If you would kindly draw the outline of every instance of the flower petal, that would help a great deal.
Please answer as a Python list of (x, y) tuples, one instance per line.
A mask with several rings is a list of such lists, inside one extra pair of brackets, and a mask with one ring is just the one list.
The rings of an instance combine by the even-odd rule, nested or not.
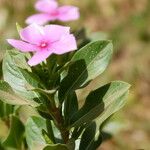
[(53, 49), (53, 53), (58, 54), (63, 54), (77, 49), (77, 44), (75, 38), (72, 34), (64, 36), (57, 42), (53, 43), (51, 48)]
[(49, 13), (56, 9), (58, 6), (57, 2), (53, 0), (41, 0), (37, 1), (37, 2), (35, 6), (36, 9), (41, 12), (48, 13)]
[(8, 43), (17, 49), (23, 52), (32, 52), (37, 50), (36, 46), (22, 41), (18, 40), (11, 39), (7, 39)]
[(57, 19), (62, 20), (60, 21), (64, 21), (77, 20), (79, 18), (80, 14), (79, 13), (79, 9), (77, 7), (71, 6), (63, 6), (58, 8), (59, 16), (58, 14)]
[(70, 27), (67, 27), (59, 25), (46, 25), (44, 28), (44, 32), (47, 34), (45, 35), (47, 39), (48, 39), (52, 42), (54, 42), (58, 40), (60, 40), (61, 37), (65, 35), (69, 35), (70, 31)]
[(55, 18), (50, 16), (50, 15), (43, 13), (39, 14), (36, 14), (31, 16), (27, 18), (26, 23), (29, 24), (35, 23), (39, 25), (42, 25), (47, 23), (49, 21), (57, 19)]
[(43, 29), (44, 28), (36, 24), (32, 24), (28, 26), (20, 31), (20, 35), (21, 39), (27, 42), (34, 44), (39, 44), (43, 38), (44, 33)]
[(34, 66), (40, 63), (45, 60), (47, 59), (45, 58), (48, 58), (52, 53), (52, 51), (44, 50), (39, 50), (41, 51), (37, 51), (34, 55), (28, 62), (28, 63), (30, 66)]

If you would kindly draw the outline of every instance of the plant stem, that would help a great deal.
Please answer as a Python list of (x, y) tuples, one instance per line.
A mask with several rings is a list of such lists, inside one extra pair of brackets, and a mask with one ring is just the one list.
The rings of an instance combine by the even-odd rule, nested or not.
[(63, 138), (64, 143), (67, 143), (69, 139), (69, 131), (64, 125), (64, 121), (61, 111), (62, 109), (61, 108), (57, 108), (55, 102), (53, 98), (51, 96), (51, 101), (50, 99), (51, 103), (51, 107), (49, 111), (53, 118), (55, 126), (58, 128), (61, 134), (62, 140)]
[(69, 139), (69, 130), (64, 127), (64, 121), (62, 116), (58, 108), (55, 114), (56, 123), (55, 124), (59, 130), (61, 134), (62, 138), (65, 144), (66, 143), (67, 143)]

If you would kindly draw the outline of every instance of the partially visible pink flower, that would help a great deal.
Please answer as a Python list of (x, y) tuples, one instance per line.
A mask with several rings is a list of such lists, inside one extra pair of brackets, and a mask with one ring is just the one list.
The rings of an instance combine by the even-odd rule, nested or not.
[(71, 28), (58, 25), (51, 25), (41, 26), (34, 24), (32, 24), (27, 27), (21, 30), (20, 33), (21, 40), (9, 39), (7, 40), (9, 44), (23, 52), (33, 52), (35, 53), (32, 58), (28, 61), (28, 63), (30, 66), (34, 66), (40, 63), (50, 56), (52, 54), (63, 54), (74, 50), (77, 49), (77, 46), (75, 38), (71, 33), (70, 35), (70, 29)]
[(79, 18), (79, 11), (77, 7), (68, 5), (62, 6), (59, 7), (57, 2), (54, 0), (38, 0), (36, 4), (35, 5), (36, 11), (37, 9), (40, 13), (33, 15), (28, 18), (27, 17), (26, 23), (29, 24), (35, 23), (41, 25), (42, 25), (50, 21), (58, 20), (63, 21), (68, 21), (75, 20)]

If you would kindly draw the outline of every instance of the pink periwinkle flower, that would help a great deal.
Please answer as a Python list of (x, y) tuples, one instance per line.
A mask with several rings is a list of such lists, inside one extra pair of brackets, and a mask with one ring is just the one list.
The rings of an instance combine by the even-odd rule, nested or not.
[(34, 66), (40, 63), (50, 56), (52, 54), (56, 54), (60, 55), (74, 50), (77, 49), (77, 46), (75, 38), (72, 33), (71, 35), (70, 32), (70, 27), (68, 27), (57, 25), (51, 25), (41, 26), (36, 24), (32, 24), (27, 27), (21, 30), (20, 33), (21, 40), (9, 39), (7, 40), (9, 44), (18, 49), (22, 52), (33, 52), (35, 53), (32, 58), (28, 61), (28, 63), (30, 66)]
[(77, 7), (69, 5), (62, 6), (58, 6), (58, 3), (54, 0), (38, 0), (36, 4), (35, 5), (36, 11), (37, 9), (40, 13), (33, 15), (27, 18), (26, 23), (29, 24), (35, 23), (41, 25), (45, 24), (50, 21), (58, 20), (63, 21), (68, 21), (75, 20), (79, 18), (79, 11)]

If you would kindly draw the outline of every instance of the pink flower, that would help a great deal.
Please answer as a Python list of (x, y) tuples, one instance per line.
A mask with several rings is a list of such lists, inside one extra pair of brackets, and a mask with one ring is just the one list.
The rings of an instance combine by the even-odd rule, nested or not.
[(41, 13), (33, 15), (28, 18), (27, 17), (26, 23), (29, 24), (35, 23), (41, 25), (45, 24), (50, 21), (58, 20), (63, 21), (68, 21), (75, 20), (79, 18), (79, 12), (77, 7), (72, 6), (68, 5), (62, 6), (59, 7), (57, 2), (54, 0), (38, 0), (36, 4), (35, 5), (36, 10), (37, 10)]
[(77, 49), (77, 46), (75, 38), (71, 33), (70, 35), (70, 29), (71, 28), (58, 25), (51, 25), (41, 26), (34, 24), (32, 24), (27, 27), (21, 30), (20, 33), (21, 40), (9, 39), (7, 40), (9, 44), (18, 49), (22, 52), (35, 52), (35, 53), (32, 58), (28, 61), (28, 63), (30, 66), (34, 66), (40, 63), (50, 56), (52, 54), (58, 54), (60, 55), (74, 50)]

